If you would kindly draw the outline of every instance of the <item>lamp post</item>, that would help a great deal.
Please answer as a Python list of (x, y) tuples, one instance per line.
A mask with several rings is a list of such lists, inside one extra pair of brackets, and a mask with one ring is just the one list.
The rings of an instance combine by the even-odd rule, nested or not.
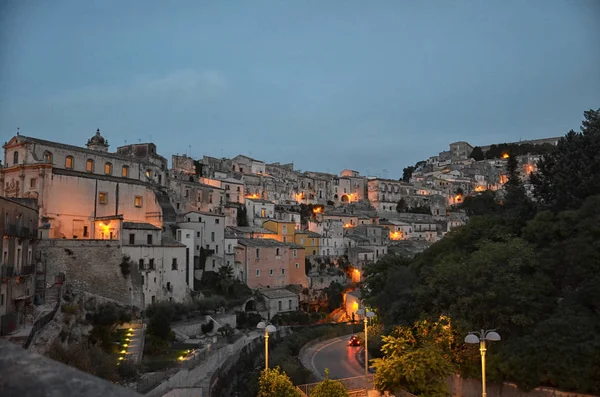
[(480, 331), (473, 331), (468, 334), (465, 338), (465, 343), (475, 344), (479, 343), (480, 347), (481, 360), (482, 370), (482, 397), (487, 397), (486, 388), (486, 341), (500, 341), (501, 339), (500, 335), (494, 330), (482, 330)]
[(368, 357), (368, 319), (374, 317), (376, 313), (369, 311), (365, 308), (361, 308), (357, 310), (357, 314), (363, 316), (364, 328), (364, 332), (365, 338), (364, 337), (365, 366), (365, 390), (368, 397), (368, 370), (369, 366)]
[(266, 323), (262, 321), (257, 324), (257, 329), (264, 329), (265, 335), (264, 333), (265, 341), (265, 369), (269, 369), (268, 362), (268, 343), (269, 335), (270, 331), (271, 333), (276, 331), (276, 327), (274, 325)]

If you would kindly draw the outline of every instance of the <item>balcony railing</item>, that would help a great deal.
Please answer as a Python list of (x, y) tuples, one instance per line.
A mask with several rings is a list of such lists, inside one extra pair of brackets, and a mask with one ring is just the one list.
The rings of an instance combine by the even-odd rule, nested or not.
[(35, 228), (24, 227), (14, 223), (5, 224), (4, 234), (9, 237), (22, 238), (37, 238), (38, 231), (36, 226)]
[(0, 267), (0, 277), (13, 277), (14, 273), (14, 266), (2, 265)]

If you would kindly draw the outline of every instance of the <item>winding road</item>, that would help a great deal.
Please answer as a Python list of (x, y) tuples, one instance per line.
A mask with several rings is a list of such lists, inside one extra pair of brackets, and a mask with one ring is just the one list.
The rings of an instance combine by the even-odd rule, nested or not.
[(306, 351), (306, 359), (310, 361), (311, 369), (322, 378), (324, 377), (326, 368), (329, 369), (329, 375), (331, 379), (340, 379), (360, 376), (364, 376), (364, 369), (358, 361), (356, 356), (360, 349), (359, 347), (354, 347), (348, 346), (348, 342), (350, 335), (332, 339), (330, 339), (313, 346)]

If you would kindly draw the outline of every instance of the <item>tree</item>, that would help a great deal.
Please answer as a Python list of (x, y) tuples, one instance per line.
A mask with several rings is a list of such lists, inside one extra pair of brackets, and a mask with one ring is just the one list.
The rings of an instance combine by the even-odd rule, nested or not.
[(475, 196), (467, 196), (460, 205), (459, 208), (464, 209), (467, 215), (469, 216), (498, 214), (502, 209), (502, 207), (496, 199), (496, 192), (488, 190), (478, 194)]
[(262, 371), (259, 380), (259, 392), (257, 397), (301, 397), (300, 392), (292, 383), (288, 376), (277, 367), (273, 369), (266, 369)]
[(480, 161), (486, 159), (482, 150), (479, 146), (475, 146), (477, 147), (474, 147), (469, 157), (475, 160), (476, 161)]
[(334, 380), (329, 380), (329, 370), (325, 368), (325, 379), (318, 384), (310, 393), (310, 397), (348, 397), (349, 395), (347, 391), (341, 382)]
[(462, 187), (458, 187), (456, 190), (456, 194), (462, 196), (464, 195), (464, 191)]
[(403, 169), (403, 174), (402, 181), (409, 183), (412, 176), (412, 175), (416, 168), (415, 166), (408, 166)]
[(396, 327), (390, 336), (382, 336), (383, 342), (382, 350), (384, 356), (373, 360), (373, 366), (376, 370), (375, 377), (375, 386), (379, 391), (404, 389), (419, 396), (432, 397), (444, 397), (448, 395), (446, 379), (452, 372), (454, 365), (445, 357), (451, 353), (454, 337), (449, 318), (442, 317), (437, 321), (433, 322), (423, 321), (417, 322), (413, 327)]
[(240, 226), (248, 226), (247, 211), (245, 207), (241, 205), (238, 209), (237, 214), (237, 225)]
[(154, 305), (152, 312), (154, 313), (150, 317), (147, 330), (147, 333), (154, 336), (159, 339), (166, 341), (170, 339), (171, 333), (171, 329), (170, 327), (173, 316), (172, 311), (166, 305), (158, 303)]
[(405, 199), (403, 198), (401, 198), (398, 202), (396, 207), (396, 211), (399, 213), (407, 212), (406, 211), (408, 207), (408, 206)]
[(537, 172), (531, 174), (530, 178), (534, 188), (534, 194), (543, 207), (558, 210), (578, 208), (587, 197), (600, 194), (600, 142), (600, 109), (584, 111), (584, 120), (581, 127), (581, 132), (577, 133), (572, 130), (563, 138), (559, 142), (555, 151), (542, 157), (537, 166)]

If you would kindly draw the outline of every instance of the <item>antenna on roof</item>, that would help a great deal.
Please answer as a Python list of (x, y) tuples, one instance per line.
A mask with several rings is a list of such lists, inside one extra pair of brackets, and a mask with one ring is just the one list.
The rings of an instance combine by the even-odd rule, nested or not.
[(20, 129), (21, 128), (17, 127), (17, 136), (21, 135), (20, 134)]
[(191, 157), (191, 145), (192, 144), (188, 145), (189, 157)]
[(127, 145), (127, 139), (124, 140), (125, 145)]

